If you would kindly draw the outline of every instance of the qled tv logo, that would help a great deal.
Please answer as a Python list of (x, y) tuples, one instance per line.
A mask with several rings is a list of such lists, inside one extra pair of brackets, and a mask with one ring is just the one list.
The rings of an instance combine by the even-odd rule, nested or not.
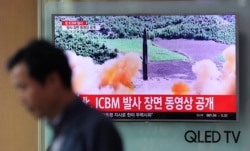
[(240, 137), (241, 131), (234, 131), (226, 130), (222, 132), (216, 131), (207, 130), (205, 131), (197, 131), (189, 130), (185, 132), (184, 137), (186, 141), (186, 142), (191, 143), (217, 143), (221, 142), (232, 143), (238, 143)]

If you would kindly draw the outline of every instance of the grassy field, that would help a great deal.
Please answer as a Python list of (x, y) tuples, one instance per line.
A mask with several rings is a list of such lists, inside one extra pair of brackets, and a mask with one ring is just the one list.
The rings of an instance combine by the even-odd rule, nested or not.
[[(119, 52), (129, 53), (127, 52), (135, 52), (140, 54), (141, 56), (142, 54), (142, 39), (104, 39), (100, 40), (99, 38), (99, 42), (103, 43), (108, 47), (112, 48), (116, 48), (120, 51)], [(177, 60), (187, 60), (187, 57), (184, 56), (180, 54), (170, 51), (166, 49), (160, 48), (153, 45), (152, 44), (150, 40), (148, 40), (148, 56), (150, 61), (158, 61)]]

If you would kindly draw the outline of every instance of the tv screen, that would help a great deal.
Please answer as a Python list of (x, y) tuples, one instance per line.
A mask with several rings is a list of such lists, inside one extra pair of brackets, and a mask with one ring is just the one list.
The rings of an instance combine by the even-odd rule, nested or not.
[(69, 59), (70, 64), (73, 72), (72, 81), (74, 91), (81, 97), (83, 101), (92, 107), (102, 111), (105, 115), (114, 120), (150, 121), (164, 121), (168, 120), (181, 121), (236, 121), (238, 116), (237, 83), (237, 16), (233, 14), (183, 15), (168, 15), (160, 14), (154, 15), (150, 14), (144, 15), (67, 15), (52, 15), (53, 25), (53, 41), (56, 46), (64, 50)]

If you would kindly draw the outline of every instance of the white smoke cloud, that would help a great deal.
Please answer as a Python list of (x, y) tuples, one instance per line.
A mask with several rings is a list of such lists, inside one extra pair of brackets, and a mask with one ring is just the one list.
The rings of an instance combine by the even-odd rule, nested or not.
[(195, 93), (200, 94), (219, 94), (223, 95), (230, 94), (235, 94), (236, 92), (236, 59), (235, 61), (236, 55), (236, 50), (235, 45), (232, 45), (228, 47), (223, 51), (223, 57), (225, 60), (222, 71), (218, 70), (215, 63), (210, 60), (202, 60), (198, 62), (192, 66), (192, 70), (195, 74), (197, 78), (194, 82), (193, 85), (193, 89)]
[(103, 94), (126, 93), (132, 93), (133, 91), (132, 79), (136, 77), (138, 73), (138, 71), (141, 67), (141, 61), (139, 55), (135, 53), (126, 53), (128, 54), (118, 56), (117, 58), (106, 61), (104, 64), (100, 65), (94, 64), (92, 58), (88, 57), (77, 56), (74, 52), (70, 51), (64, 51), (67, 56), (73, 72), (72, 81), (74, 91), (79, 94)]

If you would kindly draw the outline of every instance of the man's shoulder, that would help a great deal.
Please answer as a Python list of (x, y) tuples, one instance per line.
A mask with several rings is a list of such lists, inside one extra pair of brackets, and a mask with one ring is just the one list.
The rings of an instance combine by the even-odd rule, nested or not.
[(80, 98), (78, 98), (74, 100), (73, 105), (71, 111), (72, 120), (74, 120), (70, 122), (76, 121), (75, 122), (75, 124), (82, 125), (82, 124), (87, 125), (92, 125), (100, 123), (110, 123), (111, 121), (110, 119), (106, 117), (103, 113), (94, 108), (91, 107), (83, 102), (82, 102)]

